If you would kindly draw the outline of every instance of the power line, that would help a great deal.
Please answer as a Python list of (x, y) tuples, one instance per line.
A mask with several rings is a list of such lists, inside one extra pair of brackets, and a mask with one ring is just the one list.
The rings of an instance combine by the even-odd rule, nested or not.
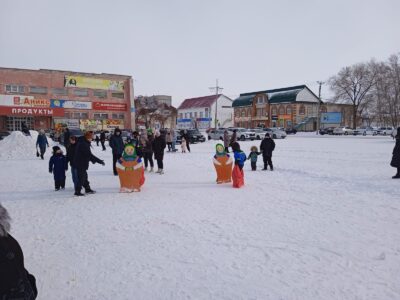
[[(212, 91), (216, 90), (215, 91), (216, 96), (218, 96), (220, 89), (222, 92), (223, 88), (219, 86), (218, 81), (218, 79), (216, 79), (216, 86), (214, 87), (212, 87), (208, 88)], [(215, 108), (215, 129), (219, 128), (218, 127), (217, 113), (218, 97), (216, 97)]]

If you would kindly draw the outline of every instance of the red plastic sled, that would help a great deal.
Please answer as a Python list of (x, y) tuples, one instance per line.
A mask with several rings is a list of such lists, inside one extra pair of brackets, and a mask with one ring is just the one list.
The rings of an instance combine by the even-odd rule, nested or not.
[(233, 169), (232, 174), (233, 187), (235, 188), (239, 188), (243, 186), (244, 184), (244, 174), (243, 170), (241, 170), (236, 164)]

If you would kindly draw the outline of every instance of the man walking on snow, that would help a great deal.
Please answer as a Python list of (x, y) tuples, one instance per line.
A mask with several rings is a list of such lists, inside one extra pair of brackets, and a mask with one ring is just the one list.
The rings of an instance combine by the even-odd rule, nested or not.
[(275, 143), (272, 138), (271, 138), (269, 133), (266, 133), (265, 136), (260, 145), (260, 151), (261, 151), (263, 155), (264, 167), (262, 170), (266, 171), (269, 165), (271, 169), (272, 172), (273, 170), (272, 157), (272, 152), (274, 151), (275, 147)]

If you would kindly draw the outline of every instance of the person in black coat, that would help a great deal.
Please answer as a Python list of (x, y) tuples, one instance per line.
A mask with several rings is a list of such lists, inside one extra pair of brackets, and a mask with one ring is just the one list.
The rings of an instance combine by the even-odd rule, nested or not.
[(9, 234), (10, 228), (10, 218), (6, 209), (0, 204), (0, 299), (18, 299), (31, 300), (36, 299), (38, 293), (36, 285), (36, 278), (26, 270), (24, 264), (24, 258), (22, 250), (18, 242)]
[(264, 167), (262, 170), (267, 170), (269, 164), (271, 171), (273, 171), (272, 156), (272, 152), (274, 151), (275, 147), (275, 143), (272, 138), (271, 138), (269, 133), (266, 133), (265, 136), (260, 145), (260, 151), (261, 151), (263, 155)]
[(105, 143), (106, 139), (106, 136), (104, 131), (102, 130), (100, 134), (100, 141), (102, 146), (102, 150), (105, 151), (106, 151)]
[(67, 165), (69, 162), (71, 169), (72, 180), (74, 184), (74, 188), (76, 191), (78, 184), (78, 177), (77, 170), (74, 164), (74, 160), (77, 143), (77, 141), (76, 136), (71, 136), (69, 145), (67, 149), (67, 156), (66, 154), (67, 161)]
[(116, 128), (113, 135), (111, 137), (109, 141), (109, 144), (112, 149), (113, 159), (113, 172), (116, 177), (118, 174), (116, 168), (116, 163), (119, 158), (121, 158), (122, 154), (124, 150), (124, 143), (121, 134), (121, 130), (118, 128)]
[(153, 143), (154, 139), (153, 135), (151, 131), (149, 131), (149, 132), (142, 149), (145, 166), (145, 170), (147, 171), (148, 165), (150, 165), (150, 169), (149, 172), (153, 172), (154, 165), (153, 158)]
[(65, 189), (65, 180), (66, 178), (65, 171), (68, 170), (68, 163), (66, 158), (63, 154), (59, 146), (54, 146), (53, 149), (53, 154), (49, 161), (49, 173), (53, 173), (54, 177), (55, 185), (55, 190), (58, 191), (61, 189)]
[(98, 158), (91, 153), (91, 142), (93, 138), (93, 132), (87, 131), (84, 136), (79, 138), (78, 141), (75, 152), (74, 160), (74, 164), (77, 170), (78, 180), (78, 185), (75, 191), (75, 196), (84, 196), (81, 192), (82, 187), (86, 188), (85, 189), (85, 193), (90, 194), (96, 193), (91, 188), (88, 179), (87, 171), (89, 167), (89, 162), (102, 164), (103, 166), (105, 165), (104, 161)]
[(70, 134), (68, 126), (66, 129), (65, 127), (64, 135), (63, 140), (64, 138), (64, 145), (66, 149), (69, 146), (70, 138), (71, 135)]
[(399, 179), (400, 177), (400, 127), (398, 127), (397, 130), (397, 135), (395, 136), (396, 142), (395, 146), (392, 153), (392, 158), (391, 163), (390, 165), (395, 168), (397, 168), (397, 172), (395, 176), (391, 177), (394, 179)]
[(164, 170), (163, 172), (164, 167), (163, 164), (164, 150), (166, 147), (166, 142), (164, 137), (160, 135), (160, 132), (158, 131), (157, 130), (155, 134), (156, 136), (153, 142), (153, 146), (154, 156), (157, 162), (158, 169), (156, 173), (163, 174), (164, 174)]

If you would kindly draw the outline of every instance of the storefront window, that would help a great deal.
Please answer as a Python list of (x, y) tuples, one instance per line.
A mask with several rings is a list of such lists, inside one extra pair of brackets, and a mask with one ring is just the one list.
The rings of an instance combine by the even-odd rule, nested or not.
[(241, 117), (245, 117), (246, 116), (246, 112), (245, 109), (242, 109), (241, 113)]
[(30, 93), (35, 94), (47, 94), (48, 90), (47, 91), (47, 87), (35, 87), (31, 86), (30, 89)]
[(304, 115), (305, 113), (305, 106), (303, 105), (301, 105), (299, 109), (299, 113), (300, 115)]
[(288, 106), (287, 106), (286, 110), (286, 114), (291, 115), (292, 114), (292, 110), (290, 105)]
[(94, 113), (93, 116), (94, 119), (108, 119), (108, 114), (102, 113)]
[(279, 115), (284, 115), (285, 114), (285, 110), (284, 106), (280, 106), (279, 111)]
[(112, 119), (124, 119), (124, 114), (112, 114)]
[(277, 115), (277, 110), (276, 106), (272, 106), (271, 110), (271, 114), (273, 115)]
[(95, 97), (102, 98), (107, 98), (107, 91), (101, 90), (94, 90), (93, 94), (94, 94)]
[(15, 131), (17, 130), (21, 131), (22, 129), (22, 124), (24, 124), (28, 127), (27, 128), (31, 130), (34, 129), (34, 122), (33, 117), (7, 117), (6, 123), (7, 129), (7, 130), (11, 131)]

